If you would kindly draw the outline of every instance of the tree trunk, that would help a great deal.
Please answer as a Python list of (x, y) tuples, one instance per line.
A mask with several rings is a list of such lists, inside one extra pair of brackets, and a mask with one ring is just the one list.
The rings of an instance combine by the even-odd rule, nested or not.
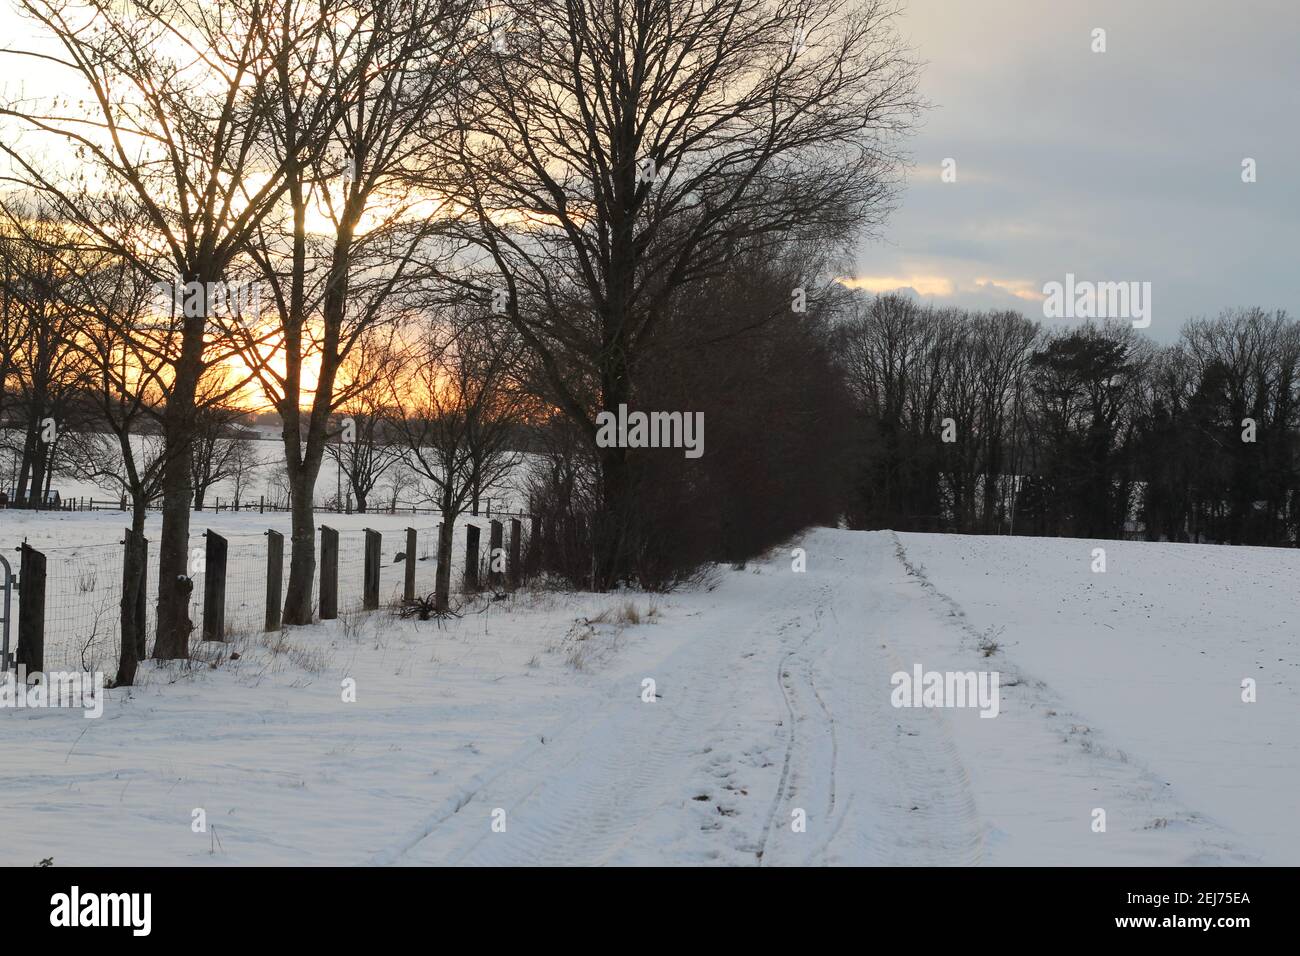
[(57, 444), (57, 440), (46, 446), (48, 450), (42, 462), (44, 481), (41, 497), (42, 503), (51, 499), (52, 481)]
[[(192, 501), (189, 466), (189, 449), (186, 444), (173, 453), (164, 467), (162, 511), (162, 525), (159, 537), (158, 613), (153, 658), (161, 660), (188, 658), (189, 630), (188, 623), (188, 595), (190, 590), (177, 586), (182, 579), (188, 580), (189, 536), (190, 509)], [(174, 448), (182, 440), (177, 432), (168, 432), (167, 445)]]
[[(601, 591), (610, 590), (629, 575), (629, 538), (634, 492), (628, 449), (622, 446), (625, 436), (620, 434), (616, 446), (598, 449), (601, 478), (602, 512), (595, 517), (591, 546), (594, 552), (592, 588)], [(619, 333), (614, 332), (615, 344), (607, 346), (602, 375), (602, 405), (605, 410), (617, 416), (620, 405), (629, 405), (631, 398), (631, 385), (626, 364), (624, 344)], [(609, 322), (609, 326), (621, 330), (623, 323)]]
[(290, 479), (291, 518), (292, 522), (290, 570), (284, 608), (283, 623), (287, 625), (303, 625), (312, 623), (313, 613), (312, 603), (313, 585), (316, 569), (316, 543), (312, 495), (316, 476), (304, 465), (297, 475)]
[[(28, 412), (29, 418), (15, 493), (16, 500), (19, 507), (29, 507), (30, 501), (28, 490), (34, 464), (40, 455), (39, 439), (42, 408), (38, 399), (32, 405)], [(39, 478), (32, 484), (39, 487)]]
[(162, 523), (159, 537), (158, 616), (153, 658), (162, 660), (188, 658), (189, 635), (193, 625), (188, 616), (189, 595), (193, 588), (188, 576), (190, 510), (193, 498), (192, 473), (196, 394), (202, 371), (207, 307), (206, 290), (221, 277), (199, 271), (185, 279), (199, 282), (204, 300), (200, 314), (184, 318), (180, 355), (175, 366), (175, 376), (164, 413), (163, 427), (165, 456), (162, 496)]
[[(292, 548), (284, 614), (285, 625), (311, 623), (312, 578), (315, 572), (314, 491), (323, 459), (327, 440), (327, 424), (339, 361), (337, 350), (347, 297), (347, 271), (352, 228), (357, 212), (352, 210), (341, 226), (333, 254), (322, 309), (324, 324), (321, 360), (304, 451), (300, 451), (300, 417), (295, 413), (287, 417), (283, 414), (292, 510)], [(304, 208), (295, 198), (295, 246), (302, 240)], [(286, 339), (286, 348), (291, 348), (295, 357), (299, 356), (300, 328)], [(295, 387), (287, 391), (297, 398), (300, 389)], [(300, 371), (300, 366), (293, 373), (295, 380)]]
[(32, 473), (29, 497), (29, 506), (39, 510), (43, 504), (42, 492), (44, 481), (45, 450), (43, 444), (38, 441), (32, 461)]
[(601, 449), (600, 461), (602, 494), (602, 510), (597, 516), (592, 535), (592, 546), (595, 551), (595, 562), (593, 588), (600, 591), (610, 590), (628, 575), (629, 567), (629, 538), (633, 491), (627, 449), (619, 447)]

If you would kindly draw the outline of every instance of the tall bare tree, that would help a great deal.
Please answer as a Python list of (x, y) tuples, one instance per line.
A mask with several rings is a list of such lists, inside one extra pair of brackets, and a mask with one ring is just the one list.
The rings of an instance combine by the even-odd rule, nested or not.
[[(596, 415), (635, 401), (637, 360), (652, 343), (673, 299), (694, 282), (725, 272), (738, 256), (764, 244), (840, 243), (880, 222), (890, 206), (899, 138), (918, 111), (914, 67), (893, 31), (896, 5), (883, 0), (506, 0), (492, 5), (492, 56), (478, 70), (479, 89), (466, 110), (448, 191), (477, 214), (472, 237), (496, 278), (483, 282), (482, 293), (526, 339), (546, 377), (554, 400), (596, 444)], [(596, 584), (611, 587), (627, 570), (626, 532), (636, 492), (626, 447), (599, 447), (604, 516)]]
[(327, 140), (327, 150), (311, 162), (291, 164), (285, 196), (276, 218), (257, 230), (247, 245), (263, 282), (271, 289), (273, 338), (269, 341), (257, 330), (243, 331), (244, 356), (281, 418), (292, 509), (292, 548), (284, 611), (286, 624), (310, 623), (315, 557), (314, 489), (331, 434), (331, 417), (374, 383), (373, 369), (354, 362), (348, 375), (350, 354), (379, 327), (403, 320), (407, 296), (428, 279), (442, 255), (433, 240), (453, 217), (445, 199), (411, 188), (430, 160), (417, 135), (443, 129), (451, 112), (449, 96), (463, 80), (464, 29), (473, 7), (464, 0), (411, 0), (399, 3), (371, 1), (349, 5), (353, 32), (346, 44), (328, 35), (316, 53), (323, 67), (305, 84), (295, 70), (279, 70), (273, 79), (274, 122), (270, 125), (269, 148), (285, 160), (299, 153), (323, 104), (340, 103), (343, 109)]
[(167, 392), (161, 381), (169, 362), (149, 347), (157, 298), (151, 283), (123, 259), (107, 259), (82, 273), (75, 308), (84, 321), (73, 342), (89, 368), (82, 394), (95, 412), (92, 420), (70, 435), (70, 465), (72, 472), (105, 488), (112, 488), (131, 501), (131, 521), (125, 554), (120, 607), (120, 654), (114, 686), (132, 686), (139, 662), (146, 658), (146, 602), (143, 591), (147, 565), (146, 521), (148, 508), (163, 495), (167, 448), (160, 432)]
[(528, 402), (513, 383), (518, 363), (518, 346), (513, 337), (495, 334), (481, 323), (453, 331), (432, 327), (425, 330), (410, 370), (388, 378), (392, 427), (406, 448), (411, 468), (425, 481), (431, 499), (441, 512), (434, 597), (438, 610), (448, 609), (453, 536), (456, 519), (467, 511), (476, 491), (497, 487), (517, 466), (521, 457), (511, 449), (511, 440)]
[(20, 202), (0, 202), (0, 258), (3, 262), (5, 319), (9, 344), (5, 357), (9, 404), (14, 412), (21, 410), (22, 437), (19, 469), (14, 491), (15, 504), (42, 507), (52, 474), (61, 433), (68, 426), (67, 416), (84, 373), (82, 357), (73, 344), (82, 317), (69, 305), (75, 295), (79, 271), (87, 266), (85, 261), (60, 251), (66, 240), (66, 231), (47, 207)]
[[(271, 119), (268, 81), (274, 70), (306, 71), (313, 37), (350, 32), (345, 0), (228, 0), (216, 5), (186, 0), (126, 0), (111, 4), (88, 0), (19, 0), (18, 6), (55, 46), (0, 51), (14, 70), (33, 59), (59, 68), (68, 95), (0, 101), (0, 119), (13, 122), (21, 135), (0, 139), (11, 170), (6, 179), (46, 200), (79, 242), (122, 256), (155, 281), (169, 281), (193, 289), (197, 306), (177, 314), (163, 433), (167, 447), (160, 542), (158, 625), (155, 658), (188, 657), (187, 566), (192, 495), (190, 465), (197, 393), (209, 366), (210, 298), (260, 222), (287, 188), (287, 170), (313, 160), (342, 104), (328, 103), (317, 111), (291, 151), (277, 155), (263, 149)], [(130, 198), (148, 229), (147, 242), (108, 227), (98, 212), (102, 203), (118, 195)]]

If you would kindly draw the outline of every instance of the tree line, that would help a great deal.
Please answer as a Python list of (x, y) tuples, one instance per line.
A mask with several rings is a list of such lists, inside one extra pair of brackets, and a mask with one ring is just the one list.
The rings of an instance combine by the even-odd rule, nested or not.
[(1300, 541), (1300, 413), (1300, 325), (1284, 312), (1245, 307), (1186, 321), (1175, 344), (1160, 346), (1122, 323), (1046, 327), (1015, 312), (975, 312), (926, 306), (907, 298), (889, 295), (852, 301), (836, 332), (856, 421), (847, 521), (853, 526), (936, 531), (1054, 535), (1262, 545), (1293, 545)]

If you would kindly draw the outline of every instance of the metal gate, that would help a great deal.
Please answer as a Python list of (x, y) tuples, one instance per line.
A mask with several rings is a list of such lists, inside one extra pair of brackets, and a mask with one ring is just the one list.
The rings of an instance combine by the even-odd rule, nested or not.
[(0, 554), (0, 572), (3, 576), (3, 585), (0, 598), (0, 674), (6, 673), (10, 668), (11, 660), (9, 652), (10, 643), (11, 603), (13, 576), (12, 568), (7, 558)]

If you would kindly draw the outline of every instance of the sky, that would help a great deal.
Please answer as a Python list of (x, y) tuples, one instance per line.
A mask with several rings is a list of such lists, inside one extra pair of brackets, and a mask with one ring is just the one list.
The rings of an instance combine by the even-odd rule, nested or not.
[[(852, 282), (873, 291), (911, 289), (924, 301), (975, 308), (1013, 308), (1042, 319), (1044, 283), (1078, 280), (1151, 283), (1151, 337), (1172, 342), (1186, 318), (1252, 305), (1300, 314), (1300, 0), (903, 0), (900, 31), (924, 65), (919, 90), (930, 104), (908, 146), (913, 160), (898, 208), (877, 238), (861, 243)], [(0, 64), (0, 90), (36, 92), (52, 86), (41, 63), (28, 60), (20, 77), (11, 58)], [(0, 28), (8, 45), (31, 47), (32, 28), (0, 0)], [(1242, 183), (1242, 161), (1255, 160), (1256, 182)], [(1095, 29), (1105, 29), (1106, 52), (1093, 52)], [(946, 159), (955, 161), (955, 182), (940, 178)]]
[[(1173, 341), (1186, 318), (1249, 305), (1300, 311), (1300, 0), (909, 0), (900, 30), (925, 65), (919, 89), (931, 105), (909, 145), (914, 163), (899, 207), (878, 239), (859, 248), (856, 280), (871, 291), (910, 288), (924, 301), (975, 308), (1012, 308), (1042, 320), (1044, 283), (1075, 280), (1151, 282), (1151, 324), (1146, 332), (1158, 341)], [(1255, 159), (1256, 182), (1242, 182), (1242, 161)], [(955, 159), (956, 182), (942, 182), (943, 160)], [(1106, 52), (1093, 53), (1093, 30), (1105, 29)]]

